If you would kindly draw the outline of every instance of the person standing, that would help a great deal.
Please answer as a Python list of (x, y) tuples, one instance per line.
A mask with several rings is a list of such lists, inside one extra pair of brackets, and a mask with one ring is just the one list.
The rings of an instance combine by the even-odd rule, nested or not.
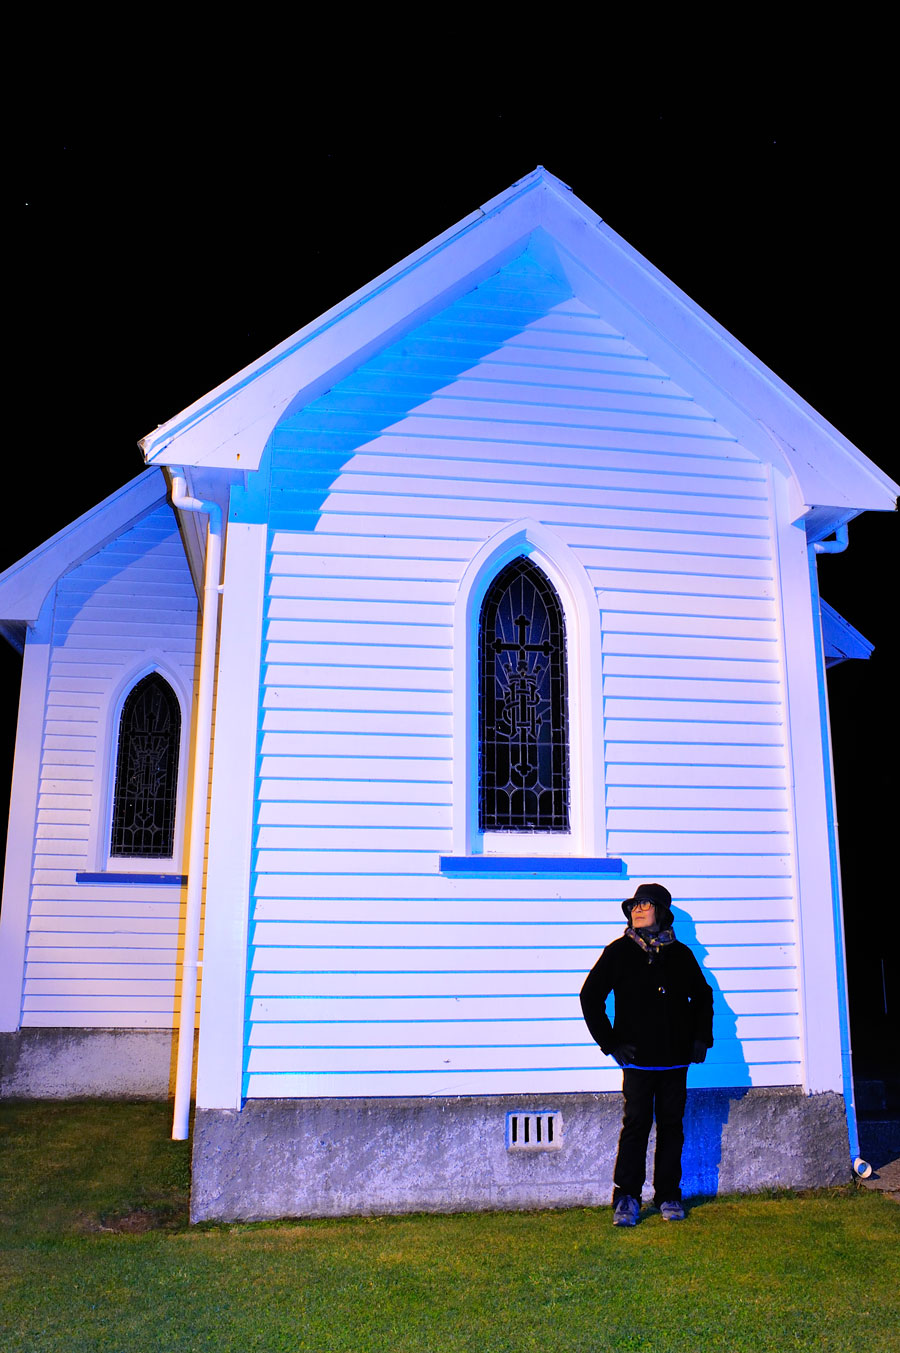
[[(639, 1218), (650, 1129), (655, 1116), (657, 1133), (654, 1167), (654, 1202), (667, 1222), (684, 1219), (681, 1179), (687, 1068), (691, 1062), (703, 1062), (712, 1043), (713, 993), (690, 949), (674, 937), (670, 892), (658, 883), (641, 884), (621, 905), (628, 922), (624, 935), (605, 947), (581, 989), (582, 1010), (588, 1030), (601, 1049), (623, 1068), (624, 1114), (614, 1173), (613, 1225), (635, 1226)], [(614, 1024), (607, 1017), (606, 1001), (611, 991), (615, 999)]]

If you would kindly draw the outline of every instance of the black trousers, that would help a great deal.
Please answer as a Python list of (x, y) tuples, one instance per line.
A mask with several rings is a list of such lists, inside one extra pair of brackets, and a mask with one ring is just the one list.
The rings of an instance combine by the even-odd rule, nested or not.
[(681, 1167), (684, 1138), (683, 1119), (686, 1101), (687, 1068), (648, 1070), (625, 1068), (623, 1074), (624, 1114), (614, 1174), (613, 1206), (623, 1194), (640, 1199), (646, 1172), (646, 1161), (649, 1133), (655, 1116), (657, 1131), (654, 1170), (654, 1201), (657, 1206), (663, 1202), (681, 1199)]

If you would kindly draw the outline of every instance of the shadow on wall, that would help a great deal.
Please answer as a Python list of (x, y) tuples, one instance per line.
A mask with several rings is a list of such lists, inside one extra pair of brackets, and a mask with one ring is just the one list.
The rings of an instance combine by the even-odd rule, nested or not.
[[(488, 370), (497, 374), (489, 359), (572, 296), (571, 290), (549, 274), (527, 250), (510, 263), (379, 352), (309, 404), (291, 405), (282, 415), (270, 438), (271, 472), (270, 524), (273, 528), (301, 532), (314, 531), (341, 479), (356, 455), (378, 445), (378, 455), (410, 459), (410, 473), (415, 474), (415, 438), (423, 436), (430, 447), (437, 438), (454, 445), (469, 405), (464, 398), (450, 408), (434, 408), (432, 402), (488, 360)], [(366, 462), (357, 469), (365, 477), (363, 486), (355, 487), (352, 480), (340, 486), (342, 493), (370, 495), (369, 511), (377, 514), (383, 495), (369, 491), (369, 477), (378, 470)], [(396, 471), (384, 480), (390, 493), (406, 491)], [(433, 503), (424, 503), (425, 531), (434, 511)]]
[(698, 942), (695, 924), (685, 911), (673, 904), (674, 924), (676, 937), (692, 949), (713, 992), (714, 1006), (713, 1028), (714, 1044), (704, 1063), (692, 1065), (688, 1073), (688, 1097), (685, 1118), (685, 1139), (682, 1188), (685, 1196), (714, 1195), (718, 1193), (723, 1137), (733, 1103), (744, 1098), (751, 1084), (750, 1072), (737, 1031), (737, 1018), (708, 963), (708, 951)]

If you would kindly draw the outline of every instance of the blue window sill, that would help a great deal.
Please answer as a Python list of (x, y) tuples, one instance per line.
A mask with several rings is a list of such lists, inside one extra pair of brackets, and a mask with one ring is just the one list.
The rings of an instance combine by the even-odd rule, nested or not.
[(75, 879), (76, 883), (121, 885), (126, 884), (141, 884), (157, 886), (183, 887), (187, 882), (187, 876), (179, 874), (166, 874), (111, 872), (76, 872)]
[(477, 855), (473, 856), (440, 856), (440, 872), (449, 877), (547, 878), (585, 879), (602, 877), (623, 878), (627, 876), (624, 861), (616, 858), (598, 857), (549, 857)]

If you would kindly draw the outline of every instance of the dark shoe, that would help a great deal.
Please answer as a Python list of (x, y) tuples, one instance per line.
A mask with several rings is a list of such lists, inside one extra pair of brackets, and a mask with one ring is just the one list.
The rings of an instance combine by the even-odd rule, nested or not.
[(659, 1210), (664, 1221), (679, 1221), (684, 1220), (685, 1214), (683, 1206), (680, 1201), (675, 1200), (671, 1201), (666, 1201), (660, 1204)]
[(640, 1204), (639, 1200), (629, 1195), (622, 1195), (614, 1208), (613, 1225), (633, 1227), (637, 1224), (640, 1213)]

